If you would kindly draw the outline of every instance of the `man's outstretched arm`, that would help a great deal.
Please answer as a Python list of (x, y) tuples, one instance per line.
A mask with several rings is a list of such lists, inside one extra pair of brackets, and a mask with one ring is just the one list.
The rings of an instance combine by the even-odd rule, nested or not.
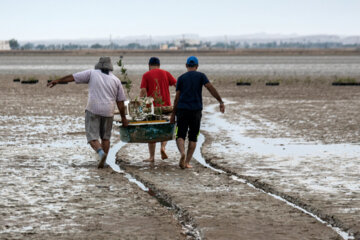
[(224, 103), (221, 98), (218, 92), (217, 91), (209, 81), (205, 86), (212, 96), (217, 99), (220, 104), (220, 110), (223, 114), (225, 111), (225, 107)]
[(59, 79), (54, 80), (48, 83), (47, 86), (51, 88), (57, 84), (60, 83), (70, 82), (75, 81), (73, 75), (68, 75)]

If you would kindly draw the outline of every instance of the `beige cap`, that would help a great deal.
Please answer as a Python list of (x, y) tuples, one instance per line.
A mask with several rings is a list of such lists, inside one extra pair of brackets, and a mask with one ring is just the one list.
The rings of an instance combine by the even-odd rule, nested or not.
[(105, 69), (111, 71), (113, 71), (113, 66), (111, 60), (111, 58), (109, 57), (100, 57), (99, 62), (95, 65), (95, 69)]

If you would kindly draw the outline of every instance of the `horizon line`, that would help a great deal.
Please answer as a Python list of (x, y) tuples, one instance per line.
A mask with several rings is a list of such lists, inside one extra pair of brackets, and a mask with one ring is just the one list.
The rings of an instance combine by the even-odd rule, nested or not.
[(108, 37), (89, 38), (85, 37), (63, 38), (50, 38), (44, 39), (46, 38), (34, 39), (18, 39), (15, 37), (5, 40), (6, 41), (11, 39), (15, 39), (22, 42), (25, 41), (60, 41), (77, 40), (75, 41), (84, 40), (109, 40), (110, 38), (113, 40), (123, 40), (141, 38), (141, 39), (160, 38), (170, 38), (174, 37), (183, 38), (197, 38), (201, 39), (206, 38), (219, 38), (250, 37), (254, 37), (259, 36), (257, 37), (267, 39), (276, 38), (281, 38), (281, 37), (285, 38), (294, 37), (292, 38), (301, 37), (326, 36), (334, 36), (342, 38), (353, 37), (360, 37), (360, 33), (356, 34), (348, 34), (326, 33), (303, 34), (293, 33), (276, 33), (256, 32), (258, 33), (240, 34), (234, 34), (212, 35), (202, 35), (193, 33), (189, 33), (168, 35), (146, 35), (148, 34), (136, 35), (118, 36), (112, 37), (111, 33)]

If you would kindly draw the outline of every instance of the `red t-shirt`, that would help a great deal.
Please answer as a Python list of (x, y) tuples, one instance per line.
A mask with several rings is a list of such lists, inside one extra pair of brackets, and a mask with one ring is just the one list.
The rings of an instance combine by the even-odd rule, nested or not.
[[(150, 97), (150, 96), (154, 98), (155, 94), (154, 94), (156, 89), (159, 89), (157, 90), (157, 94), (160, 98), (161, 95), (162, 100), (164, 103), (162, 106), (171, 106), (170, 94), (169, 90), (169, 86), (175, 86), (176, 84), (176, 79), (168, 72), (164, 70), (160, 69), (152, 69), (144, 74), (142, 78), (142, 80), (140, 88), (145, 88), (147, 92), (147, 96)], [(160, 106), (160, 105), (154, 102), (154, 106)]]

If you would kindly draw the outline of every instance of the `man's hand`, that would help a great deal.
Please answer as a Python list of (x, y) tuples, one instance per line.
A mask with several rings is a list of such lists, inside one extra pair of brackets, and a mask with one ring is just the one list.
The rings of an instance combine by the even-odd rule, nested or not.
[(219, 101), (220, 105), (220, 112), (223, 113), (225, 112), (225, 106), (218, 92), (217, 91), (209, 81), (205, 86), (213, 97), (214, 97)]
[(126, 118), (122, 118), (122, 125), (123, 127), (127, 127), (129, 124), (128, 120)]
[(170, 121), (170, 123), (174, 124), (175, 122), (175, 114), (171, 114)]
[(221, 103), (220, 104), (220, 112), (223, 113), (225, 112), (225, 106), (223, 102)]
[(140, 96), (139, 94), (140, 98), (143, 98), (147, 96), (147, 92), (146, 88), (141, 88), (140, 92)]
[(47, 82), (47, 87), (53, 88), (52, 87), (54, 86), (58, 83), (57, 80), (54, 80), (52, 81), (48, 83)]

